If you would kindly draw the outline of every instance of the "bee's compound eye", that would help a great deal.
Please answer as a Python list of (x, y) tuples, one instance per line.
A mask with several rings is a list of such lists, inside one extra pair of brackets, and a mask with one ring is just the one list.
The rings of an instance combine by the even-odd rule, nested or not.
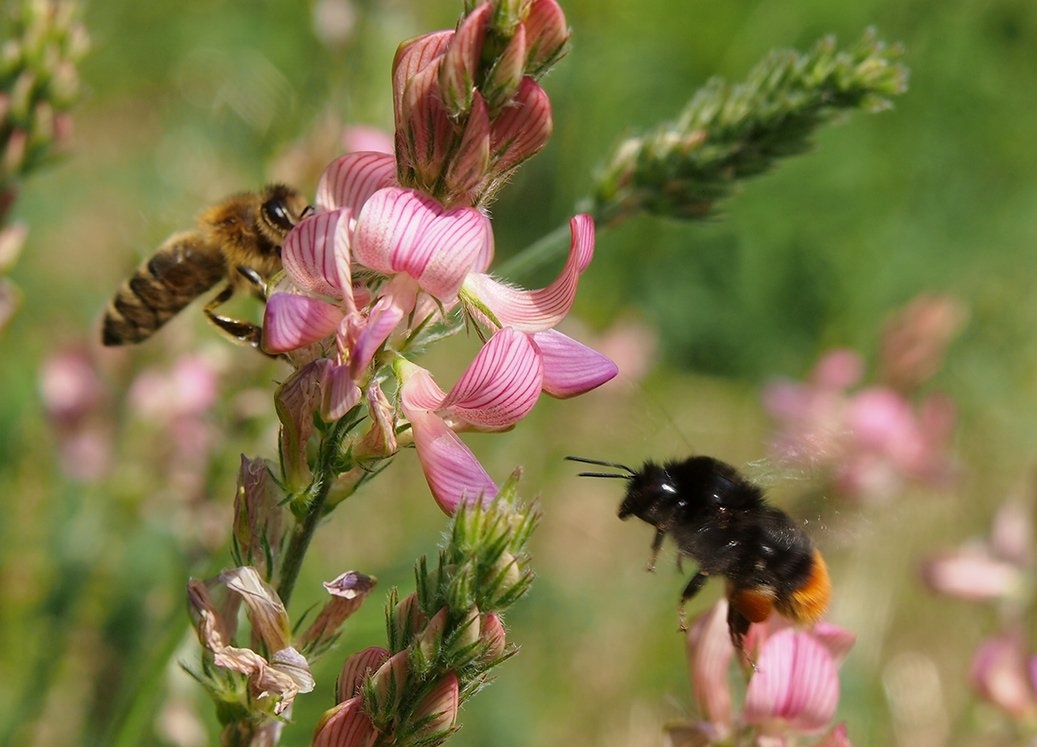
[(295, 221), (289, 211), (284, 201), (279, 198), (275, 198), (264, 202), (262, 209), (268, 221), (273, 225), (281, 229), (286, 233), (294, 227)]

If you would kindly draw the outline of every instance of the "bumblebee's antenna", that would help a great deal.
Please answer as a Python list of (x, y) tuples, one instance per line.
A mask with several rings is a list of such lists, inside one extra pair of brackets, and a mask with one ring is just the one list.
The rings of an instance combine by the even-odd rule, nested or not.
[(593, 477), (619, 479), (628, 479), (637, 474), (633, 469), (626, 465), (600, 460), (569, 455), (565, 457), (566, 460), (600, 466), (610, 467), (623, 470), (628, 474), (592, 472), (580, 472), (577, 476), (588, 477)]

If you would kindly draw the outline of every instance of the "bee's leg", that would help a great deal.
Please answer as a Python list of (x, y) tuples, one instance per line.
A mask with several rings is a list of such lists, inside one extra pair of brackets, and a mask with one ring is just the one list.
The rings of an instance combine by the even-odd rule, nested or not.
[(731, 641), (735, 648), (744, 659), (747, 664), (755, 671), (757, 670), (756, 664), (751, 658), (745, 648), (744, 639), (750, 627), (750, 620), (732, 604), (729, 604), (728, 610), (727, 619)]
[(666, 534), (661, 530), (657, 529), (651, 545), (651, 556), (646, 570), (653, 572), (655, 568), (657, 558), (662, 546)]
[(254, 269), (244, 266), (238, 266), (237, 270), (240, 275), (247, 280), (253, 288), (253, 292), (258, 299), (265, 302), (267, 298), (267, 285), (263, 278)]
[(685, 615), (685, 608), (687, 601), (696, 595), (702, 589), (709, 575), (700, 570), (689, 580), (682, 593), (678, 609), (680, 622), (680, 631), (687, 631)]
[(219, 294), (206, 304), (204, 311), (210, 322), (230, 337), (239, 342), (250, 346), (262, 352), (261, 345), (262, 328), (252, 323), (217, 314), (215, 310), (230, 299), (234, 294), (235, 290), (233, 284), (228, 284)]

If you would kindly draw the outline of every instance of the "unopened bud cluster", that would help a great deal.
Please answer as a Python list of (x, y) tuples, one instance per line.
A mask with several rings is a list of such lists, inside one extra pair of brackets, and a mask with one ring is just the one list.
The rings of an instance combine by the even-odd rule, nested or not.
[(470, 3), (456, 30), (425, 35), (400, 46), (393, 64), (394, 113), (396, 128), (397, 179), (402, 186), (417, 189), (447, 205), (485, 205), (514, 169), (544, 146), (552, 130), (550, 102), (537, 81), (565, 52), (570, 35), (563, 12), (555, 0), (502, 0), (478, 4)]
[(651, 133), (622, 142), (598, 175), (590, 210), (598, 223), (618, 222), (642, 212), (682, 219), (703, 219), (712, 213), (718, 200), (728, 196), (740, 180), (765, 172), (780, 158), (800, 153), (810, 147), (810, 137), (816, 128), (844, 110), (876, 111), (890, 107), (890, 98), (906, 91), (906, 69), (897, 61), (902, 54), (900, 47), (888, 47), (870, 31), (850, 50), (840, 51), (831, 37), (822, 38), (808, 54), (786, 51), (772, 53), (752, 70), (745, 82), (734, 86), (716, 77), (697, 92), (676, 121), (664, 124)]
[(431, 571), (423, 558), (416, 567), (417, 591), (401, 599), (392, 593), (387, 609), (388, 648), (370, 647), (347, 658), (338, 681), (338, 704), (326, 713), (317, 728), (314, 745), (431, 745), (443, 743), (455, 729), (458, 707), (487, 681), (489, 670), (514, 652), (508, 646), (500, 614), (527, 591), (532, 578), (525, 546), (539, 516), (534, 509), (519, 506), (514, 502), (515, 482), (513, 478), (494, 502), (462, 504), (454, 517), (451, 531), (436, 568)]
[(80, 88), (76, 65), (89, 46), (86, 32), (78, 20), (78, 5), (70, 1), (44, 0), (21, 0), (9, 7), (0, 22), (2, 45), (0, 49), (0, 189), (7, 189), (13, 181), (34, 168), (58, 145), (67, 138), (70, 128), (67, 111), (78, 96)]

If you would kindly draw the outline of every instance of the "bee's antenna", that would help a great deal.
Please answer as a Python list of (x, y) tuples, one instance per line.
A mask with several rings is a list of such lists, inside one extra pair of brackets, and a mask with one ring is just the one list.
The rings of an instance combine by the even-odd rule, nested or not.
[(578, 476), (620, 479), (628, 479), (637, 474), (635, 470), (626, 465), (618, 463), (570, 455), (565, 457), (566, 460), (594, 465), (614, 468), (624, 470), (627, 474), (606, 473), (592, 472), (584, 472), (578, 473)]

